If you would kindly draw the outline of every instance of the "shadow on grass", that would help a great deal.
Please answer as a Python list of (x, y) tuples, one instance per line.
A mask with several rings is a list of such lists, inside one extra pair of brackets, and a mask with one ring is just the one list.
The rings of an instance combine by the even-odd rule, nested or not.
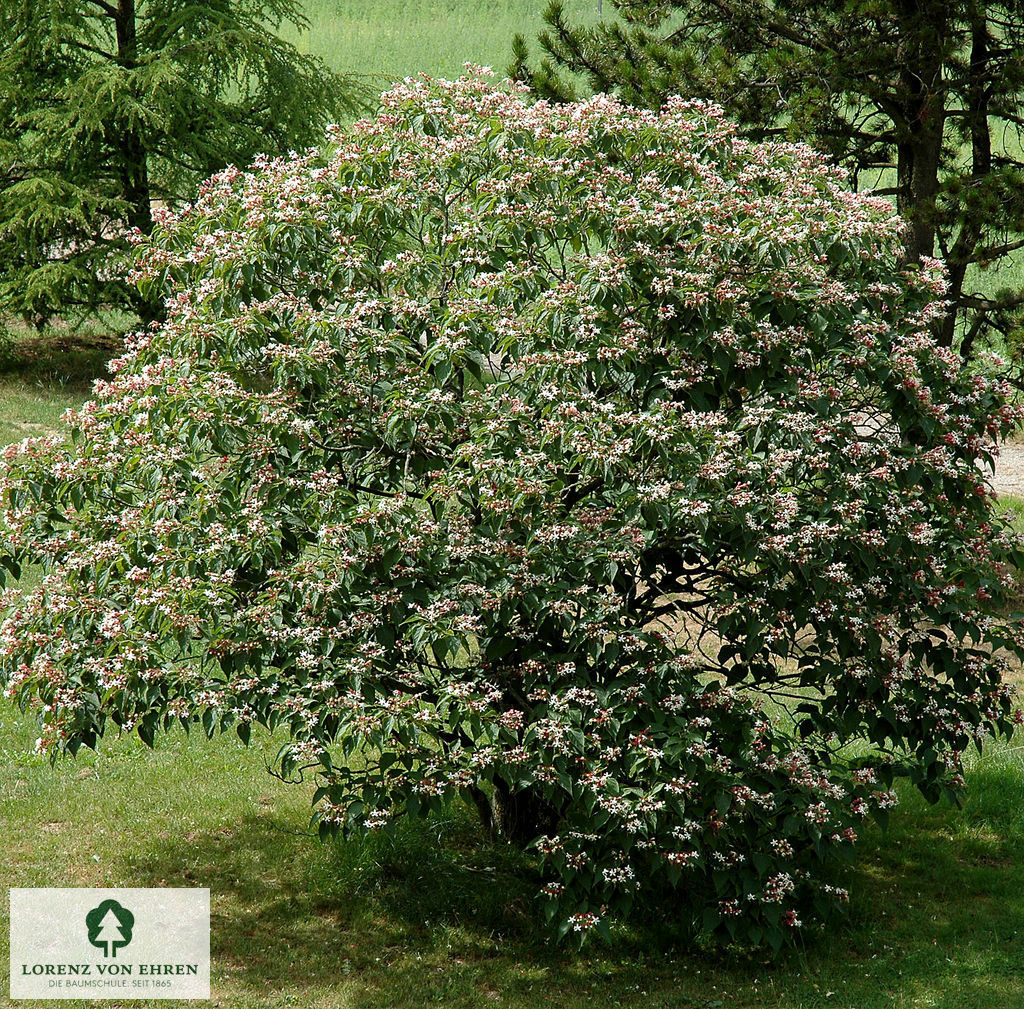
[(88, 393), (95, 378), (108, 378), (107, 363), (123, 351), (123, 340), (117, 334), (55, 331), (41, 335), (24, 335), (0, 348), (0, 376), (43, 387), (54, 387), (70, 392)]
[(1018, 1009), (1024, 1002), (1024, 778), (1009, 765), (972, 774), (973, 797), (964, 811), (928, 807), (910, 795), (887, 833), (865, 830), (859, 866), (848, 874), (853, 900), (849, 921), (768, 963), (762, 954), (717, 956), (666, 938), (657, 921), (619, 933), (614, 949), (595, 947), (580, 955), (544, 944), (533, 900), (536, 885), (515, 851), (480, 842), (470, 813), (458, 809), (446, 818), (404, 825), (396, 837), (324, 844), (278, 821), (271, 811), (247, 817), (235, 827), (155, 840), (146, 857), (132, 859), (139, 885), (209, 885), (213, 899), (212, 959), (225, 980), (248, 989), (306, 993), (313, 1004), (333, 1005), (344, 991), (344, 1004), (358, 1007), (487, 1004), (579, 1006), (597, 1004), (691, 1007), (936, 1007), (940, 1009)]
[(381, 835), (358, 841), (320, 844), (314, 837), (284, 826), (271, 814), (249, 816), (232, 829), (199, 831), (183, 837), (155, 839), (145, 856), (134, 853), (131, 871), (138, 885), (209, 886), (213, 903), (211, 952), (215, 966), (249, 989), (330, 989), (357, 980), (360, 989), (346, 994), (345, 1005), (376, 1007), (467, 999), (502, 992), (537, 998), (536, 986), (554, 984), (544, 1004), (556, 1004), (574, 992), (582, 999), (601, 978), (638, 991), (649, 972), (646, 951), (627, 941), (611, 960), (607, 950), (579, 959), (566, 949), (545, 944), (534, 898), (537, 887), (521, 855), (509, 847), (483, 843), (471, 812), (458, 810), (449, 816), (403, 825), (393, 840)]
[[(312, 981), (335, 978), (340, 958), (358, 966), (362, 961), (359, 950), (375, 952), (401, 940), (432, 946), (434, 934), (457, 928), (482, 944), (511, 937), (524, 942), (536, 925), (530, 904), (535, 885), (528, 881), (520, 857), (510, 849), (477, 843), (474, 826), (467, 812), (401, 826), (393, 840), (385, 836), (325, 843), (268, 813), (248, 816), (233, 828), (198, 831), (179, 838), (156, 839), (144, 857), (133, 856), (132, 869), (146, 884), (209, 886), (214, 897), (222, 897), (230, 912), (215, 915), (213, 953), (237, 959), (237, 966), (257, 979), (273, 978), (280, 969), (279, 950), (312, 951), (314, 959), (302, 967), (302, 976)], [(258, 954), (264, 941), (269, 957), (265, 962)]]
[(849, 929), (821, 941), (821, 956), (847, 959), (850, 971), (869, 971), (896, 1004), (937, 1006), (941, 1009), (973, 1009), (978, 1006), (1011, 1009), (1024, 1005), (1024, 776), (1002, 758), (970, 775), (966, 805), (962, 810), (927, 806), (916, 793), (907, 795), (888, 832), (866, 831), (861, 862), (851, 881), (854, 902)]

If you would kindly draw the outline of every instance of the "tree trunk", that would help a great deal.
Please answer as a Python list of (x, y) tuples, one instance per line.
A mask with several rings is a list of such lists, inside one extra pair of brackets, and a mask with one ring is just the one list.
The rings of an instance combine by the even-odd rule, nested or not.
[(551, 834), (557, 827), (560, 817), (559, 812), (533, 790), (527, 789), (514, 792), (503, 778), (495, 777), (493, 795), (489, 798), (480, 788), (474, 788), (471, 793), (487, 834), (492, 840), (500, 838), (523, 848), (540, 835)]
[(899, 97), (903, 112), (903, 122), (897, 123), (897, 208), (907, 221), (903, 241), (903, 260), (908, 263), (918, 263), (924, 257), (934, 257), (936, 235), (935, 202), (938, 191), (945, 113), (945, 94), (942, 80), (944, 39), (947, 17), (942, 4), (930, 3), (924, 10), (916, 0), (903, 0), (900, 6), (902, 38), (898, 60), (900, 66)]
[[(120, 169), (123, 197), (129, 206), (127, 224), (147, 234), (152, 230), (152, 221), (148, 172), (148, 159), (145, 144), (136, 124), (128, 122), (118, 122), (115, 126), (120, 154)], [(137, 37), (135, 0), (118, 0), (117, 15), (115, 19), (117, 46), (117, 61), (126, 70), (133, 70), (137, 65)]]
[[(148, 236), (152, 230), (151, 192), (148, 172), (148, 153), (143, 136), (135, 123), (122, 121), (114, 123), (114, 133), (117, 138), (122, 197), (128, 207), (125, 222), (130, 229), (137, 229)], [(117, 62), (128, 71), (137, 67), (136, 0), (117, 0), (117, 12), (114, 20), (117, 45)], [(163, 315), (159, 301), (136, 296), (133, 305), (145, 325)]]
[[(990, 94), (988, 88), (990, 53), (987, 15), (981, 5), (976, 3), (968, 7), (971, 34), (970, 80), (967, 93), (972, 156), (971, 175), (961, 212), (960, 225), (956, 240), (946, 257), (949, 270), (949, 297), (954, 305), (960, 303), (967, 267), (977, 259), (978, 247), (983, 235), (982, 214), (972, 212), (968, 201), (972, 192), (982, 186), (992, 171), (992, 147), (989, 117)], [(984, 320), (979, 314), (968, 330), (961, 346), (961, 356), (969, 357)], [(942, 322), (938, 335), (942, 346), (953, 346), (956, 318), (951, 312)]]

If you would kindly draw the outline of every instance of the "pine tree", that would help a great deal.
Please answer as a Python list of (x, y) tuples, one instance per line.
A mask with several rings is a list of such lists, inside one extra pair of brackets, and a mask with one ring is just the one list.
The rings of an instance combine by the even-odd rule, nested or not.
[(300, 53), (274, 33), (284, 23), (305, 24), (299, 0), (47, 0), (0, 0), (0, 314), (19, 313), (41, 324), (52, 315), (90, 314), (107, 307), (123, 307), (149, 320), (158, 312), (156, 303), (141, 297), (126, 281), (118, 259), (131, 229), (150, 232), (154, 205), (188, 200), (199, 180), (230, 163), (246, 163), (258, 152), (281, 153), (320, 141), (324, 125), (355, 113), (361, 90), (354, 77), (332, 74), (320, 61)]
[(972, 266), (993, 264), (1024, 247), (1024, 161), (1020, 158), (1024, 92), (1024, 1), (992, 3), (955, 0), (613, 0), (619, 20), (589, 28), (570, 25), (559, 2), (552, 3), (544, 16), (549, 28), (539, 39), (547, 58), (532, 67), (525, 40), (516, 38), (511, 73), (549, 99), (567, 100), (575, 94), (569, 73), (583, 75), (596, 91), (616, 91), (632, 103), (658, 108), (670, 93), (720, 102), (755, 140), (782, 134), (809, 141), (850, 167), (855, 185), (890, 177), (877, 191), (893, 196), (907, 222), (903, 248), (908, 262), (939, 255), (948, 265), (953, 311), (939, 327), (941, 342), (951, 346), (959, 327), (961, 352), (968, 356), (986, 328), (1006, 332), (1016, 327), (1024, 294), (1019, 288), (986, 297), (972, 278)]
[(125, 937), (122, 931), (120, 924), (112, 910), (108, 910), (106, 915), (100, 923), (99, 931), (93, 941), (94, 945), (106, 945), (105, 956), (116, 956), (116, 946), (125, 944)]

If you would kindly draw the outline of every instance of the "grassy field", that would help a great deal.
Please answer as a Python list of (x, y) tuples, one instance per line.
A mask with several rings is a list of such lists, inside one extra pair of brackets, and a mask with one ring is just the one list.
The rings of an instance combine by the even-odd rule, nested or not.
[(89, 395), (94, 378), (104, 375), (106, 361), (117, 352), (120, 342), (116, 337), (87, 330), (79, 334), (51, 334), (44, 337), (30, 336), (23, 330), (11, 332), (0, 348), (0, 445), (46, 434), (61, 428), (60, 418), (67, 409), (79, 406)]
[[(110, 740), (102, 751), (56, 767), (29, 753), (35, 732), (30, 722), (5, 703), (0, 705), (0, 827), (6, 839), (0, 886), (209, 886), (212, 899), (213, 1005), (233, 1009), (293, 1006), (370, 1009), (513, 1007), (641, 1006), (662, 1009), (1015, 1009), (1024, 1004), (1024, 771), (1021, 747), (998, 747), (975, 764), (970, 774), (970, 797), (963, 811), (928, 807), (908, 794), (885, 837), (870, 827), (864, 834), (861, 862), (846, 881), (853, 893), (850, 920), (827, 937), (813, 936), (774, 963), (757, 956), (724, 958), (672, 944), (659, 929), (620, 930), (612, 948), (595, 949), (577, 957), (537, 941), (529, 885), (516, 875), (510, 852), (480, 843), (467, 810), (404, 830), (395, 842), (321, 844), (305, 832), (311, 786), (284, 786), (264, 771), (280, 740), (262, 739), (246, 750), (233, 736), (210, 741), (178, 734), (159, 739), (153, 752), (131, 737)], [(6, 921), (0, 921), (0, 945), (7, 940)]]
[[(381, 85), (421, 72), (440, 77), (458, 77), (465, 62), (491, 67), (501, 75), (511, 60), (511, 40), (515, 33), (523, 34), (535, 50), (534, 40), (543, 23), (541, 15), (547, 0), (379, 0), (371, 5), (350, 0), (307, 0), (305, 7), (311, 26), (304, 32), (281, 32), (303, 51), (321, 57), (332, 69), (370, 75)], [(597, 22), (598, 0), (564, 0), (565, 11), (577, 23)], [(609, 0), (602, 4), (605, 21), (615, 14)]]

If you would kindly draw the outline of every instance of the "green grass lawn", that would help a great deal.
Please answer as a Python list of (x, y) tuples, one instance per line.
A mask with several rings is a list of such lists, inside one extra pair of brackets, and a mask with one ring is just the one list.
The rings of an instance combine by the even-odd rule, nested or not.
[[(35, 719), (0, 700), (0, 830), (4, 839), (0, 886), (208, 886), (212, 900), (212, 1004), (230, 1009), (308, 1006), (327, 1009), (527, 1007), (699, 1009), (1014, 1009), (1024, 1005), (1024, 747), (1018, 742), (993, 747), (971, 762), (965, 808), (930, 807), (908, 790), (886, 833), (869, 824), (862, 830), (858, 864), (840, 881), (852, 891), (850, 916), (826, 935), (812, 933), (773, 962), (760, 955), (719, 956), (688, 944), (667, 920), (618, 929), (612, 947), (595, 947), (578, 956), (540, 941), (530, 882), (511, 850), (483, 842), (472, 812), (459, 805), (446, 816), (406, 826), (395, 840), (320, 843), (306, 828), (313, 784), (285, 785), (266, 772), (282, 739), (258, 734), (248, 749), (230, 734), (210, 741), (176, 731), (148, 749), (132, 736), (110, 737), (99, 751), (53, 765), (32, 753)], [(6, 901), (0, 903), (0, 963), (6, 959)]]
[[(372, 75), (379, 86), (421, 72), (448, 78), (460, 76), (465, 62), (492, 67), (501, 77), (511, 60), (511, 37), (522, 33), (536, 53), (536, 36), (543, 27), (542, 13), (548, 3), (544, 0), (379, 0), (372, 4), (343, 0), (307, 0), (305, 7), (311, 25), (303, 34), (289, 29), (281, 33), (303, 51), (321, 57), (332, 69)], [(598, 0), (564, 0), (564, 8), (574, 23), (597, 22)], [(603, 3), (603, 16), (606, 21), (615, 17), (611, 1)]]
[(996, 504), (996, 508), (999, 514), (1010, 518), (1012, 526), (1018, 530), (1024, 531), (1024, 499), (1009, 494), (1000, 496)]
[(79, 407), (88, 396), (94, 379), (106, 375), (105, 363), (118, 352), (120, 341), (115, 337), (90, 329), (78, 334), (57, 332), (39, 336), (18, 330), (0, 345), (0, 445), (53, 433), (62, 428), (61, 417), (67, 409)]
[[(639, 1006), (672, 1009), (1020, 1009), (1024, 997), (1024, 748), (996, 747), (972, 767), (965, 809), (931, 808), (907, 794), (886, 835), (871, 827), (863, 832), (860, 862), (845, 881), (852, 891), (851, 918), (828, 936), (807, 936), (806, 945), (770, 962), (761, 956), (722, 957), (674, 943), (660, 927), (620, 929), (614, 945), (577, 956), (538, 941), (529, 883), (516, 873), (513, 853), (481, 842), (468, 810), (407, 827), (396, 840), (321, 844), (305, 831), (312, 785), (284, 785), (263, 769), (281, 741), (260, 736), (248, 750), (231, 735), (211, 741), (178, 733), (159, 738), (152, 752), (131, 737), (110, 739), (101, 750), (55, 766), (30, 753), (35, 726), (7, 702), (0, 702), (0, 826), (5, 840), (0, 886), (205, 886), (212, 890), (212, 1004), (237, 1009), (289, 1006), (371, 1009), (513, 1007)], [(0, 922), (0, 944), (7, 940), (6, 922)]]

